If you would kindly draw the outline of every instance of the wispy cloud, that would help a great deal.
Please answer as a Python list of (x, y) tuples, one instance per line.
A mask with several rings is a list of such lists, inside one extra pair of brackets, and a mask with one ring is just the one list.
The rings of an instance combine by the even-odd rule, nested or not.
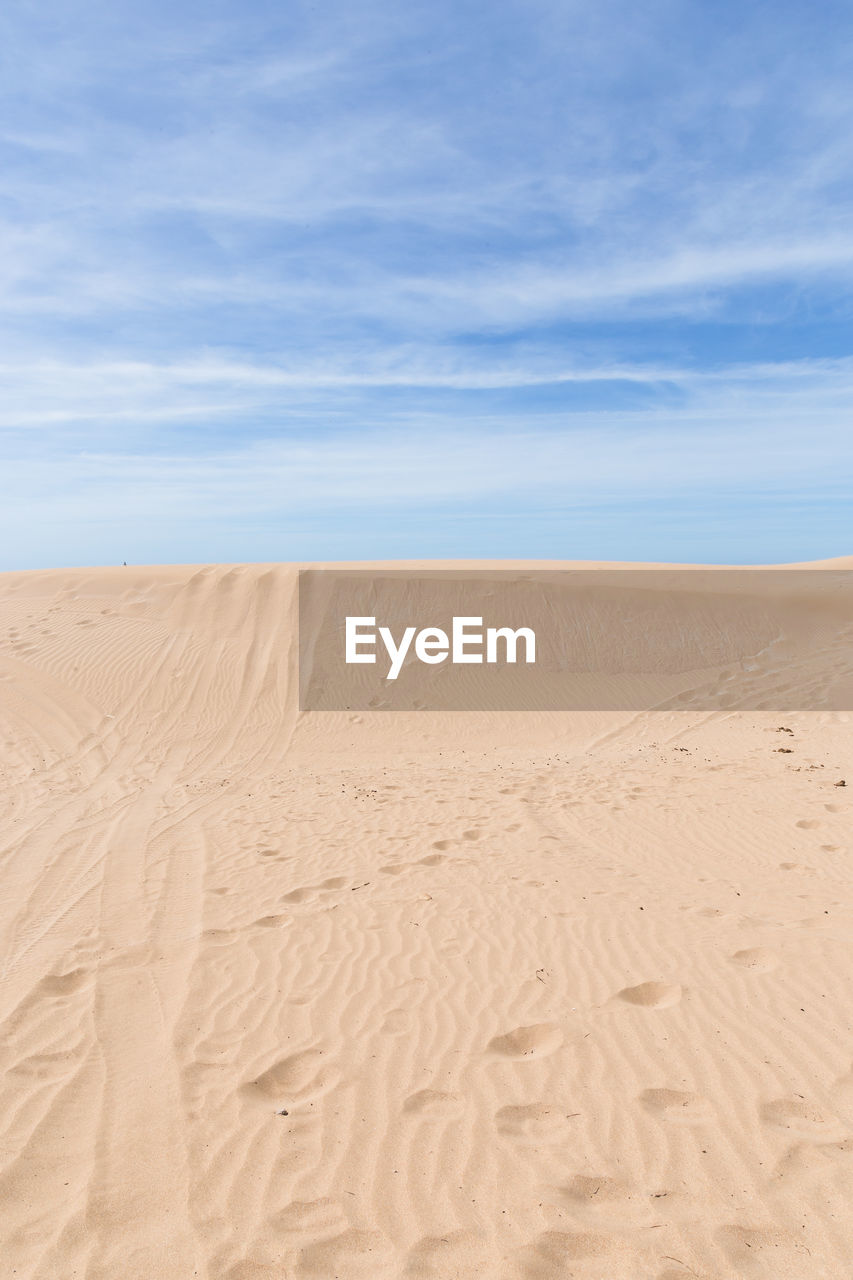
[[(292, 408), (307, 412), (320, 430), (333, 404), (349, 404), (350, 428), (357, 437), (365, 400), (335, 400), (336, 393), (410, 392), (403, 410), (399, 398), (392, 401), (397, 416), (421, 412), (424, 392), (477, 393), (593, 388), (597, 397), (593, 408), (605, 414), (615, 391), (630, 386), (668, 394), (670, 403), (637, 400), (632, 418), (639, 422), (645, 412), (666, 420), (675, 394), (682, 414), (697, 412), (710, 415), (722, 399), (747, 416), (781, 414), (809, 413), (818, 429), (828, 414), (845, 413), (853, 399), (853, 357), (691, 367), (648, 363), (574, 363), (544, 358), (541, 352), (521, 352), (521, 359), (462, 359), (457, 352), (419, 346), (385, 350), (379, 359), (376, 354), (343, 360), (284, 365), (243, 361), (218, 355), (165, 363), (113, 359), (83, 365), (44, 360), (0, 365), (5, 395), (0, 411), (0, 428), (49, 428), (65, 422), (88, 425), (179, 421), (189, 416), (226, 420), (237, 437), (242, 414), (251, 437), (251, 416), (261, 411), (279, 413), (283, 422)], [(550, 402), (546, 416), (569, 426), (575, 415), (571, 400)], [(532, 402), (520, 411), (513, 407), (509, 421), (532, 421), (543, 412)]]
[(850, 324), (853, 89), (847, 59), (853, 17), (842, 6), (819, 25), (799, 6), (651, 4), (641, 12), (623, 0), (590, 5), (503, 1), (486, 9), (455, 4), (288, 6), (165, 5), (31, 5), (12, 0), (0, 16), (0, 411), (6, 484), (18, 517), (26, 494), (37, 507), (52, 465), (51, 497), (80, 520), (79, 494), (118, 514), (213, 492), (220, 522), (256, 509), (283, 512), (265, 498), (273, 482), (294, 487), (288, 509), (317, 515), (344, 504), (363, 524), (378, 503), (473, 517), (498, 499), (519, 512), (561, 490), (575, 501), (626, 501), (630, 488), (672, 508), (680, 492), (780, 494), (833, 494), (850, 470)]

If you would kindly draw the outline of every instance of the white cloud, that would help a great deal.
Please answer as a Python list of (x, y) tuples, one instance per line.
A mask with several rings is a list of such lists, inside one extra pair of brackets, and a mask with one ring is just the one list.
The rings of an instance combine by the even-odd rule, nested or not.
[(42, 510), (45, 491), (71, 521), (82, 521), (87, 494), (118, 523), (124, 511), (238, 513), (317, 510), (357, 501), (427, 510), (495, 501), (626, 501), (632, 492), (672, 502), (683, 492), (830, 491), (850, 475), (853, 374), (843, 327), (853, 268), (851, 224), (853, 99), (841, 38), (790, 9), (719, 11), (684, 5), (498, 3), (487, 22), (457, 4), (284, 7), (247, 2), (238, 13), (181, 6), (28, 6), (13, 0), (0, 16), (0, 313), (3, 475), (11, 511)]

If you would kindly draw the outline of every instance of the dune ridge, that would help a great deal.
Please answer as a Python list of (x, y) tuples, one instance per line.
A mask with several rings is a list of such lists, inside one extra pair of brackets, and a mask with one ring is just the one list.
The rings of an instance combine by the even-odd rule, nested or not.
[(0, 575), (0, 800), (3, 889), (0, 917), (0, 1237), (6, 1273), (35, 1280), (269, 1280), (282, 1277), (639, 1280), (844, 1277), (853, 1256), (853, 988), (850, 805), (853, 765), (850, 712), (640, 712), (297, 712), (296, 566), (246, 565), (59, 570)]

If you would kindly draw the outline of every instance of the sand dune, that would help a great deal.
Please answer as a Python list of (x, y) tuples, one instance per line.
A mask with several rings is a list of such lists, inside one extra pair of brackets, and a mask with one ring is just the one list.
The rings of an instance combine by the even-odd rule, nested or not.
[(3, 891), (0, 918), (0, 1234), (3, 1275), (46, 1280), (468, 1279), (805, 1280), (853, 1275), (853, 961), (852, 712), (765, 712), (297, 712), (296, 569), (276, 566), (60, 570), (0, 575), (0, 790)]

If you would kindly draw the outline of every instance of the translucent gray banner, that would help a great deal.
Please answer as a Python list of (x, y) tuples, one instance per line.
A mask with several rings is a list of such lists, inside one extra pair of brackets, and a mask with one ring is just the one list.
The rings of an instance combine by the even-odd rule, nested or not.
[(301, 710), (629, 710), (656, 709), (853, 710), (853, 571), (826, 569), (696, 569), (446, 570), (331, 569), (302, 571), (299, 580), (299, 689)]

